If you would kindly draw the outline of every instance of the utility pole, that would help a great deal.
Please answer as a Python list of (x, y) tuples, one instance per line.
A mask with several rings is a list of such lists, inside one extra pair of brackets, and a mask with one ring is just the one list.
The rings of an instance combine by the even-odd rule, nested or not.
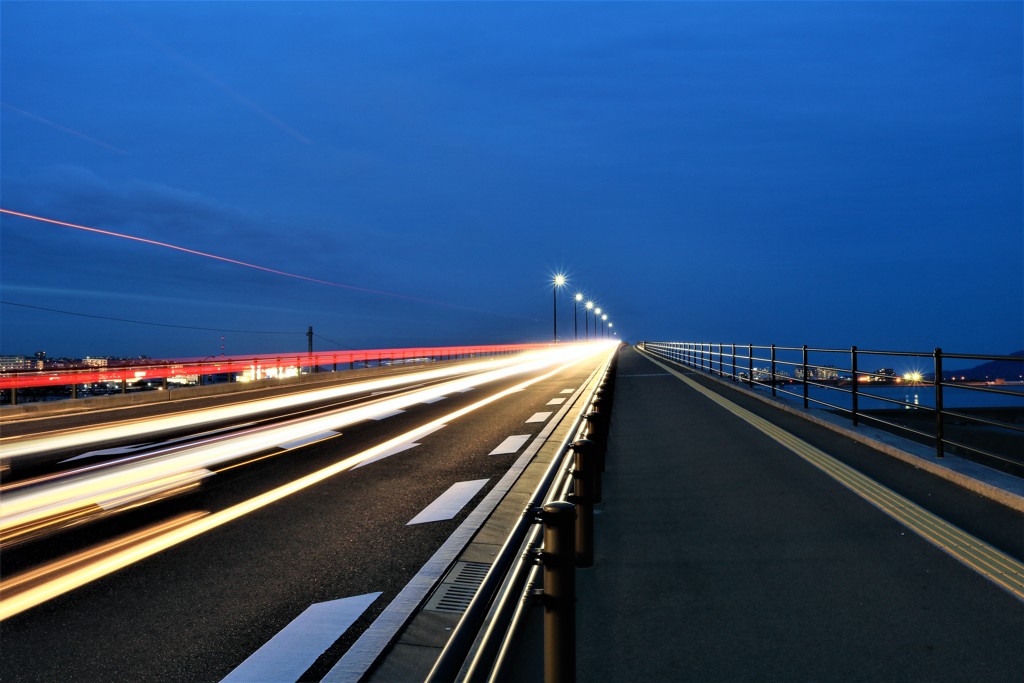
[(313, 367), (312, 357), (313, 351), (313, 327), (309, 326), (307, 331), (308, 343), (308, 352), (309, 360), (312, 372), (317, 372), (319, 367)]

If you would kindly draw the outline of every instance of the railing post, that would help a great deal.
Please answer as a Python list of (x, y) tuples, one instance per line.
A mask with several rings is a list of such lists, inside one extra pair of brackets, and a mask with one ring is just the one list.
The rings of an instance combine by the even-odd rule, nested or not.
[(748, 344), (748, 386), (752, 388), (753, 386), (753, 355), (752, 357), (753, 348), (752, 344)]
[(770, 354), (770, 376), (772, 397), (777, 396), (776, 385), (776, 348), (775, 344), (772, 344)]
[(718, 373), (720, 377), (724, 376), (723, 363), (723, 346), (720, 342), (718, 345), (718, 355), (719, 369)]
[(943, 385), (942, 352), (940, 347), (934, 348), (934, 371), (935, 393), (936, 433), (935, 448), (936, 446), (936, 458), (944, 458), (944, 422), (943, 415), (944, 411), (943, 398)]
[(562, 501), (547, 503), (543, 508), (540, 516), (544, 526), (543, 538), (544, 548), (541, 556), (543, 567), (544, 648), (544, 683), (565, 683), (575, 681), (576, 642), (574, 529), (575, 507), (570, 503)]
[(732, 342), (731, 347), (731, 374), (732, 380), (735, 384), (737, 382), (736, 359), (736, 344)]
[(857, 346), (851, 346), (851, 377), (852, 383), (851, 394), (852, 422), (854, 426), (858, 426), (859, 422), (858, 411), (858, 380), (857, 357)]
[(599, 474), (596, 467), (594, 443), (585, 439), (574, 442), (570, 447), (573, 451), (573, 495), (571, 500), (576, 508), (575, 533), (575, 563), (577, 567), (592, 567), (594, 562), (594, 547), (593, 508), (595, 501), (595, 482)]
[(803, 391), (803, 405), (804, 409), (808, 409), (809, 404), (808, 399), (808, 348), (805, 343), (802, 347), (802, 369)]

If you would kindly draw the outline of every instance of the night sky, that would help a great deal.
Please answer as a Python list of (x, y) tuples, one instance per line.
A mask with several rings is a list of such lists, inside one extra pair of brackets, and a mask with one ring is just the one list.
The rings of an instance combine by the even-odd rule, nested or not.
[(317, 349), (550, 340), (552, 332), (552, 275), (563, 271), (570, 282), (559, 296), (559, 332), (572, 338), (572, 293), (579, 290), (605, 308), (624, 338), (924, 350), (1001, 354), (1024, 348), (1023, 6), (1021, 2), (338, 3), (58, 3), (2, 2), (2, 208), (174, 245), (324, 282), (320, 283), (117, 237), (3, 214), (0, 354), (202, 356), (235, 354), (305, 349), (307, 326), (315, 326)]

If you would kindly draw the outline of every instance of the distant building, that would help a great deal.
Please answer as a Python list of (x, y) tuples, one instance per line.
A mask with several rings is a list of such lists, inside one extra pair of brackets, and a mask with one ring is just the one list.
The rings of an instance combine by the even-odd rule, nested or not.
[(24, 356), (0, 356), (0, 371), (15, 370), (27, 370), (32, 368), (32, 361)]
[[(838, 372), (834, 366), (825, 366), (821, 367), (816, 367), (808, 368), (808, 381), (834, 381), (838, 380), (839, 376)], [(796, 367), (794, 370), (794, 375), (797, 380), (803, 380), (803, 367)]]
[[(753, 370), (753, 377), (754, 381), (767, 382), (771, 382), (772, 378), (771, 367), (755, 367)], [(784, 381), (789, 379), (789, 375), (787, 371), (781, 368), (776, 368), (774, 379), (776, 381)]]
[(900, 377), (893, 369), (887, 368), (879, 369), (871, 376), (870, 381), (877, 383), (882, 383), (889, 384), (896, 383)]
[(109, 358), (103, 357), (86, 357), (82, 359), (82, 364), (86, 366), (93, 367), (107, 367)]

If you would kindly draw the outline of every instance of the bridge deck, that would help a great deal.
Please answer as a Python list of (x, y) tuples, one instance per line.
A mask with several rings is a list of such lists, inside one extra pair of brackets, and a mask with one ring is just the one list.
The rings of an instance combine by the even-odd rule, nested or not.
[[(578, 571), (578, 676), (580, 681), (727, 680), (1024, 680), (1024, 605), (1012, 564), (1001, 569), (1010, 588), (1000, 586), (881, 510), (892, 497), (823, 455), (833, 455), (994, 546), (972, 551), (986, 562), (1000, 562), (999, 550), (1019, 560), (1024, 552), (1024, 515), (814, 424), (786, 414), (712, 380), (674, 368), (684, 379), (627, 348), (620, 359), (603, 497), (596, 520), (594, 568)], [(769, 415), (776, 429), (755, 426), (742, 409)], [(733, 404), (725, 407), (699, 390), (711, 386)], [(931, 535), (954, 534), (937, 522), (925, 521)], [(893, 514), (918, 514), (905, 504), (897, 503)]]

